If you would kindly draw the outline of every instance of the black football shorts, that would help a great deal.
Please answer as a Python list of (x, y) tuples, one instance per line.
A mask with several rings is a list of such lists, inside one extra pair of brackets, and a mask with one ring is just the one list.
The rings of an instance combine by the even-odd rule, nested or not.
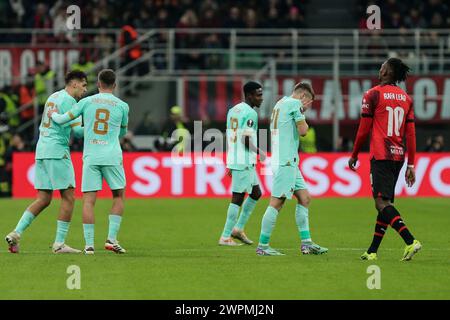
[(395, 195), (395, 187), (402, 167), (404, 163), (403, 161), (379, 160), (371, 159), (371, 163), (370, 174), (373, 197), (378, 198), (380, 197), (385, 200), (390, 200), (393, 204)]

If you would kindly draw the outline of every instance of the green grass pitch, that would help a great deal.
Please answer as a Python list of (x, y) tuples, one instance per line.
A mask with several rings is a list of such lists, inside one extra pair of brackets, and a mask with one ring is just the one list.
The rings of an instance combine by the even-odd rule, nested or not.
[[(0, 299), (275, 299), (450, 299), (450, 236), (450, 199), (436, 198), (403, 198), (396, 201), (397, 206), (413, 234), (423, 243), (423, 250), (409, 262), (399, 262), (405, 245), (393, 229), (389, 229), (379, 251), (379, 261), (359, 261), (359, 257), (371, 242), (376, 213), (371, 199), (314, 199), (310, 211), (310, 221), (313, 240), (330, 249), (326, 256), (302, 256), (298, 249), (299, 243), (294, 216), (295, 201), (288, 202), (281, 212), (270, 245), (286, 252), (286, 257), (256, 257), (254, 245), (233, 248), (219, 247), (217, 243), (224, 224), (228, 203), (227, 199), (165, 199), (127, 200), (124, 218), (119, 236), (121, 243), (129, 252), (123, 256), (103, 250), (103, 246), (107, 233), (107, 218), (110, 200), (97, 201), (95, 238), (96, 252), (94, 256), (74, 255), (53, 255), (49, 248), (54, 239), (59, 200), (54, 201), (23, 235), (20, 254), (10, 254), (3, 239), (0, 249)], [(0, 234), (2, 238), (14, 228), (29, 200), (0, 200)], [(81, 220), (81, 201), (77, 202), (67, 244), (81, 249), (84, 245)], [(246, 228), (249, 237), (257, 242), (262, 215), (268, 203), (267, 199), (260, 200)], [(66, 269), (71, 265), (78, 265), (81, 271), (81, 290), (69, 290), (65, 284), (69, 276)], [(367, 267), (374, 264), (381, 269), (381, 289), (369, 290), (366, 285), (368, 277)]]

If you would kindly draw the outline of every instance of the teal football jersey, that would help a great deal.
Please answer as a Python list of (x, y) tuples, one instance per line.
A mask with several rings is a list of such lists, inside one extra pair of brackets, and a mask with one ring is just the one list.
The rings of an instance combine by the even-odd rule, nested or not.
[(298, 157), (299, 137), (296, 122), (306, 119), (300, 109), (302, 105), (300, 100), (285, 96), (277, 102), (272, 112), (270, 128), (271, 130), (271, 142), (272, 154), (271, 163), (274, 168), (285, 165), (298, 165)]
[(110, 93), (100, 93), (85, 98), (78, 102), (69, 113), (71, 118), (75, 118), (82, 114), (84, 121), (84, 139), (83, 162), (90, 165), (121, 165), (123, 160), (119, 137), (121, 127), (125, 128), (128, 124), (128, 118), (129, 108), (128, 104)]
[(253, 144), (257, 147), (257, 138), (258, 116), (255, 110), (246, 103), (243, 102), (236, 105), (228, 111), (227, 118), (227, 128), (226, 132), (227, 142), (227, 168), (238, 170), (242, 170), (255, 164), (257, 155), (253, 152), (246, 148), (242, 141), (244, 135), (248, 135)]
[(58, 114), (62, 114), (68, 111), (76, 104), (76, 100), (64, 89), (54, 93), (47, 99), (41, 121), (39, 128), (39, 137), (36, 148), (35, 159), (60, 159), (70, 157), (69, 139), (70, 140), (71, 127), (77, 125), (81, 125), (82, 120), (79, 118), (75, 119), (68, 123), (63, 125), (59, 125), (49, 119), (47, 115), (48, 110), (57, 109)]

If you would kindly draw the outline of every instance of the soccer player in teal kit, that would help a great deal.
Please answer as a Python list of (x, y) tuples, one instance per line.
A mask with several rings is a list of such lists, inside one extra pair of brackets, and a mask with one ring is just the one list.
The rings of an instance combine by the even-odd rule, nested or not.
[(112, 94), (116, 85), (116, 76), (113, 70), (105, 69), (100, 72), (98, 76), (99, 93), (83, 99), (73, 108), (64, 114), (57, 114), (50, 110), (49, 115), (54, 122), (62, 124), (82, 115), (85, 129), (84, 136), (83, 165), (82, 187), (83, 197), (83, 227), (86, 244), (84, 254), (94, 254), (94, 209), (97, 193), (102, 187), (102, 182), (104, 177), (112, 191), (113, 197), (113, 203), (109, 218), (109, 231), (105, 245), (105, 249), (118, 253), (126, 253), (125, 249), (120, 246), (117, 240), (117, 235), (120, 228), (124, 206), (124, 194), (126, 182), (123, 164), (122, 152), (119, 139), (127, 133), (129, 105)]
[(301, 243), (300, 251), (304, 254), (323, 254), (329, 250), (312, 242), (309, 227), (309, 205), (311, 197), (299, 168), (299, 157), (298, 153), (299, 141), (299, 135), (306, 135), (308, 128), (304, 113), (310, 106), (314, 98), (313, 88), (308, 83), (299, 83), (295, 87), (291, 96), (280, 99), (274, 107), (271, 118), (271, 141), (272, 153), (271, 164), (274, 175), (270, 202), (262, 219), (261, 232), (258, 246), (256, 251), (258, 255), (284, 255), (269, 246), (270, 237), (275, 226), (277, 217), (286, 199), (291, 199), (293, 194), (297, 199), (295, 217)]
[(87, 79), (86, 74), (80, 71), (75, 70), (68, 73), (65, 78), (65, 88), (52, 94), (47, 100), (39, 129), (40, 133), (35, 155), (36, 162), (35, 167), (35, 187), (38, 191), (37, 199), (26, 209), (14, 230), (5, 237), (11, 253), (19, 253), (19, 242), (23, 232), (27, 229), (35, 218), (51, 203), (54, 190), (59, 190), (61, 195), (61, 205), (57, 223), (57, 230), (53, 248), (53, 253), (80, 253), (81, 251), (72, 248), (64, 244), (68, 232), (74, 205), (74, 198), (75, 178), (74, 171), (70, 156), (69, 139), (72, 130), (78, 138), (83, 136), (83, 131), (81, 118), (73, 119), (68, 124), (60, 125), (51, 122), (47, 115), (48, 110), (58, 110), (63, 113), (71, 109), (76, 103), (76, 99), (80, 99), (87, 92)]

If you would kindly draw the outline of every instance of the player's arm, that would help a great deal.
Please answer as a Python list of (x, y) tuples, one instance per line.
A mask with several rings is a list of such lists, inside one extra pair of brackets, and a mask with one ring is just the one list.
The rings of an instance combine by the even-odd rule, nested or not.
[(79, 117), (78, 118), (66, 124), (66, 126), (70, 126), (75, 137), (79, 138), (83, 138), (84, 136), (84, 128), (82, 125), (82, 119), (83, 118)]
[(293, 119), (295, 121), (298, 133), (301, 137), (306, 135), (309, 128), (309, 125), (307, 124), (305, 115), (302, 113), (300, 104), (299, 106), (295, 105), (293, 108), (291, 112), (291, 116)]
[(351, 157), (348, 162), (348, 164), (351, 170), (355, 170), (355, 167), (358, 159), (358, 155), (372, 128), (375, 105), (374, 99), (374, 95), (378, 94), (378, 90), (365, 94), (363, 98), (361, 112), (361, 116), (357, 133)]
[(121, 138), (126, 135), (126, 134), (128, 131), (128, 117), (129, 107), (127, 106), (124, 110), (122, 119), (121, 124), (119, 136), (119, 138)]
[(412, 104), (406, 118), (405, 128), (406, 140), (407, 151), (408, 157), (407, 169), (405, 173), (405, 178), (408, 186), (411, 187), (415, 182), (415, 172), (414, 168), (416, 148), (416, 138), (414, 112)]
[(72, 109), (67, 112), (63, 114), (59, 114), (58, 115), (57, 110), (49, 110), (48, 115), (48, 117), (52, 119), (55, 123), (60, 124), (64, 124), (75, 119), (81, 115), (83, 111), (84, 106), (86, 102), (86, 99), (82, 99), (76, 104), (72, 107)]
[(256, 133), (255, 129), (257, 124), (257, 118), (256, 114), (252, 114), (246, 121), (244, 125), (242, 136), (242, 140), (241, 141), (248, 150), (255, 153), (260, 155), (260, 160), (263, 161), (266, 157), (265, 153), (253, 143), (251, 137)]

